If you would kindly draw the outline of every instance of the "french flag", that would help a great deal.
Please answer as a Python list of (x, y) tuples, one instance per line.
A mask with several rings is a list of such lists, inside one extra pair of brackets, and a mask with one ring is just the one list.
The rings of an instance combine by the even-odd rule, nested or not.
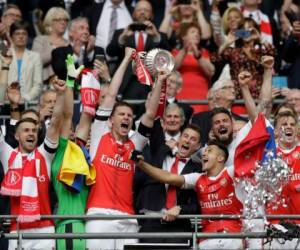
[(234, 155), (235, 177), (250, 177), (254, 175), (256, 163), (258, 162), (262, 164), (272, 158), (276, 158), (276, 146), (274, 133), (273, 128), (269, 122), (265, 118), (260, 112), (258, 116), (253, 124), (249, 132), (246, 136), (237, 147)]

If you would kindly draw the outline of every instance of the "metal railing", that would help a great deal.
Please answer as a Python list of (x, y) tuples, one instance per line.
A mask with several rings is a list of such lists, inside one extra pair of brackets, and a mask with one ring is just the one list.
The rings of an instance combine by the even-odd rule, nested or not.
[[(267, 238), (268, 236), (266, 232), (251, 232), (229, 233), (208, 233), (198, 232), (198, 228), (197, 226), (201, 220), (205, 219), (216, 220), (226, 220), (245, 219), (244, 215), (226, 215), (224, 214), (218, 215), (212, 214), (214, 215), (182, 215), (178, 216), (178, 219), (191, 219), (195, 225), (193, 232), (161, 233), (163, 232), (152, 233), (98, 233), (24, 233), (19, 230), (19, 223), (17, 222), (17, 233), (2, 233), (1, 237), (9, 239), (18, 239), (18, 249), (22, 250), (22, 240), (25, 239), (127, 239), (168, 238), (179, 238), (192, 239), (192, 249), (194, 250), (198, 249), (197, 239), (209, 239), (226, 238), (235, 239), (258, 238)], [(40, 219), (57, 219), (61, 220), (63, 219), (88, 220), (112, 220), (135, 219), (161, 219), (161, 216), (157, 215), (42, 215)], [(255, 218), (257, 219), (300, 219), (300, 214), (298, 215), (268, 215)], [(18, 216), (14, 215), (0, 215), (0, 220), (16, 220)]]

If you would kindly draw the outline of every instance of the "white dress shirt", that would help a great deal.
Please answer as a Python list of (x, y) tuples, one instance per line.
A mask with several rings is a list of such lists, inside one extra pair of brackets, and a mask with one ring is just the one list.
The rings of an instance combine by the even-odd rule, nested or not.
[[(96, 46), (102, 47), (105, 50), (110, 41), (108, 41), (109, 39), (110, 22), (111, 14), (113, 9), (113, 5), (111, 1), (107, 0), (104, 4), (100, 19), (97, 25), (96, 32), (96, 40), (95, 42)], [(121, 29), (125, 28), (130, 24), (132, 23), (132, 18), (128, 10), (125, 5), (124, 1), (122, 1), (117, 9), (117, 25), (116, 29)]]

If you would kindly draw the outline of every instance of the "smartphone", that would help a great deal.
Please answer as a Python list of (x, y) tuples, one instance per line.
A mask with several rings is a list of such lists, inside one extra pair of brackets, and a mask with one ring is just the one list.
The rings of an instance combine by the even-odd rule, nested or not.
[(131, 24), (130, 24), (129, 28), (131, 29), (129, 30), (136, 31), (142, 31), (146, 29), (148, 27), (143, 23), (133, 23)]
[(191, 0), (177, 0), (177, 4), (180, 5), (178, 4), (183, 5), (190, 5), (191, 4)]
[(247, 30), (241, 29), (235, 31), (235, 35), (237, 38), (244, 39), (249, 38), (251, 36), (251, 32)]
[(295, 22), (300, 20), (300, 18), (299, 14), (295, 13), (297, 12), (291, 11), (286, 11), (285, 14), (291, 23), (292, 24)]
[(105, 63), (106, 62), (106, 58), (104, 54), (96, 54), (95, 57), (95, 59), (99, 60), (100, 62)]
[(273, 76), (272, 79), (272, 86), (276, 88), (287, 88), (288, 86), (288, 80), (286, 76)]

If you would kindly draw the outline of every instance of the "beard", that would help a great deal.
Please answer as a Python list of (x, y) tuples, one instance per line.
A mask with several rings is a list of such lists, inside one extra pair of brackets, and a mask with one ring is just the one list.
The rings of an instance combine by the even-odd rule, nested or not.
[(232, 142), (233, 138), (233, 134), (232, 131), (229, 135), (228, 133), (228, 136), (220, 135), (222, 136), (216, 135), (215, 136), (216, 140), (222, 143), (227, 146)]

